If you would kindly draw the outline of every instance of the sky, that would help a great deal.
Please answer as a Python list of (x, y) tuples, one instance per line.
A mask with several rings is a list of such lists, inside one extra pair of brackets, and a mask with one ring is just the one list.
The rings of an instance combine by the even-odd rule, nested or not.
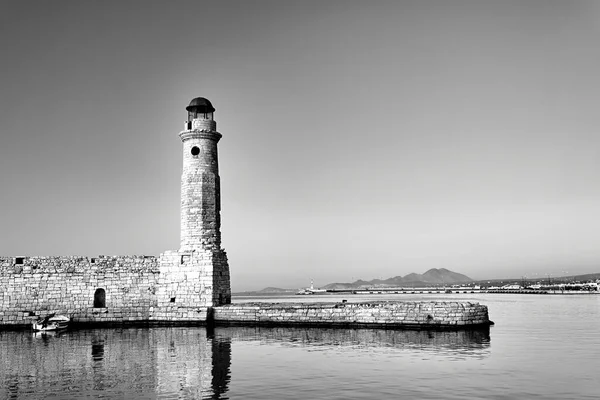
[(600, 97), (600, 2), (539, 0), (289, 1), (0, 1), (0, 256), (102, 255), (154, 255), (179, 248), (179, 189), (182, 163), (180, 138), (189, 100), (202, 95), (216, 107), (214, 118), (223, 137), (219, 143), (222, 210), (222, 243), (229, 259), (233, 291), (256, 290), (269, 286), (292, 288), (340, 282), (422, 273), (431, 268), (445, 268), (479, 279), (559, 276), (600, 272)]

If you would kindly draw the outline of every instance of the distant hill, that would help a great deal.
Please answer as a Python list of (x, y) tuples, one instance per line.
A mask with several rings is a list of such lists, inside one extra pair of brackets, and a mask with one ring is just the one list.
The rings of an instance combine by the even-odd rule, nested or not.
[[(375, 279), (370, 281), (360, 280), (350, 283), (333, 283), (320, 287), (326, 289), (356, 289), (370, 287), (423, 287), (435, 285), (453, 284), (474, 283), (485, 285), (491, 284), (496, 285), (510, 283), (522, 283), (523, 281), (531, 283), (551, 281), (552, 283), (567, 282), (580, 282), (593, 281), (600, 278), (600, 273), (596, 273), (561, 277), (547, 277), (535, 279), (519, 278), (490, 279), (475, 281), (465, 275), (453, 272), (444, 268), (438, 269), (433, 268), (422, 274), (411, 273), (405, 276), (396, 276), (384, 280), (380, 279)], [(237, 295), (249, 295), (288, 294), (297, 292), (298, 289), (285, 289), (273, 287), (268, 287), (259, 291), (234, 293)]]
[(582, 282), (589, 281), (593, 281), (599, 279), (600, 279), (600, 273), (592, 273), (590, 274), (579, 275), (563, 278), (559, 277), (556, 279), (563, 280), (578, 281)]
[(426, 286), (444, 284), (453, 284), (474, 282), (469, 276), (454, 272), (444, 268), (439, 269), (433, 268), (422, 274), (411, 273), (404, 277), (397, 276), (383, 280), (379, 279), (375, 279), (370, 281), (358, 280), (351, 283), (331, 283), (322, 287), (326, 289), (350, 289), (368, 287), (399, 287)]
[(548, 276), (533, 278), (522, 277), (520, 278), (500, 278), (486, 279), (475, 281), (475, 283), (485, 285), (501, 285), (510, 283), (519, 284), (525, 283), (529, 284), (540, 283), (545, 283), (549, 284), (552, 283), (585, 282), (600, 280), (600, 273), (592, 273), (590, 274), (562, 276)]

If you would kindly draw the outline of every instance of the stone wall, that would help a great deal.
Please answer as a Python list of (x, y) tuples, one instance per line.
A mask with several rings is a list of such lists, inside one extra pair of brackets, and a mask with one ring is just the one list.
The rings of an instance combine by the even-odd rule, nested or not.
[(156, 294), (159, 270), (157, 257), (147, 256), (100, 256), (95, 258), (81, 257), (22, 257), (0, 258), (0, 325), (20, 325), (29, 324), (40, 316), (44, 316), (51, 313), (64, 314), (79, 322), (143, 321), (149, 319), (157, 300)]
[(374, 303), (277, 303), (273, 304), (261, 303), (232, 304), (213, 308), (214, 323), (218, 325), (285, 325), (378, 327), (391, 328), (397, 327), (426, 328), (463, 328), (490, 325), (487, 307), (478, 303), (440, 302), (378, 302)]
[[(167, 251), (158, 257), (152, 256), (48, 257), (0, 257), (0, 326), (26, 326), (38, 318), (54, 313), (66, 315), (76, 323), (162, 322), (167, 323), (185, 322), (192, 323), (206, 323), (208, 307), (229, 303), (231, 298), (229, 269), (225, 251), (195, 251), (189, 252)], [(103, 293), (105, 304), (99, 304)]]
[[(160, 260), (159, 297), (158, 307), (163, 307), (163, 312), (169, 313), (169, 307), (182, 305), (193, 308), (203, 308), (230, 303), (231, 297), (229, 269), (225, 251), (202, 251), (180, 252), (172, 251), (163, 253)], [(169, 318), (169, 316), (156, 314), (156, 318), (161, 319)]]
[(476, 303), (440, 302), (313, 303), (264, 303), (230, 304), (229, 273), (226, 254), (222, 251), (165, 252), (159, 257), (148, 256), (46, 257), (0, 258), (0, 326), (28, 326), (34, 320), (52, 313), (68, 315), (75, 323), (184, 323), (204, 324), (213, 322), (217, 325), (289, 325), (373, 327), (465, 328), (490, 324), (487, 307)]

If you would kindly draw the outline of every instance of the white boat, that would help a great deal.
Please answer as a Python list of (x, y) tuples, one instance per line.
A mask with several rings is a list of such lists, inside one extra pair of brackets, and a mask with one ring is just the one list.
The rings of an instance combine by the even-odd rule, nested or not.
[(33, 323), (33, 331), (53, 331), (62, 330), (67, 328), (71, 319), (63, 315), (50, 314), (44, 318), (41, 318), (34, 322)]

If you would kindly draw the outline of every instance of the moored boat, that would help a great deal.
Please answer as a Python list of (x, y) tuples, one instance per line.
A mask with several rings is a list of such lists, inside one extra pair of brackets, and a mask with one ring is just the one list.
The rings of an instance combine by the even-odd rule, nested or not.
[(50, 314), (44, 318), (41, 318), (34, 322), (33, 323), (33, 331), (53, 331), (62, 330), (67, 328), (70, 321), (70, 318), (63, 315)]

